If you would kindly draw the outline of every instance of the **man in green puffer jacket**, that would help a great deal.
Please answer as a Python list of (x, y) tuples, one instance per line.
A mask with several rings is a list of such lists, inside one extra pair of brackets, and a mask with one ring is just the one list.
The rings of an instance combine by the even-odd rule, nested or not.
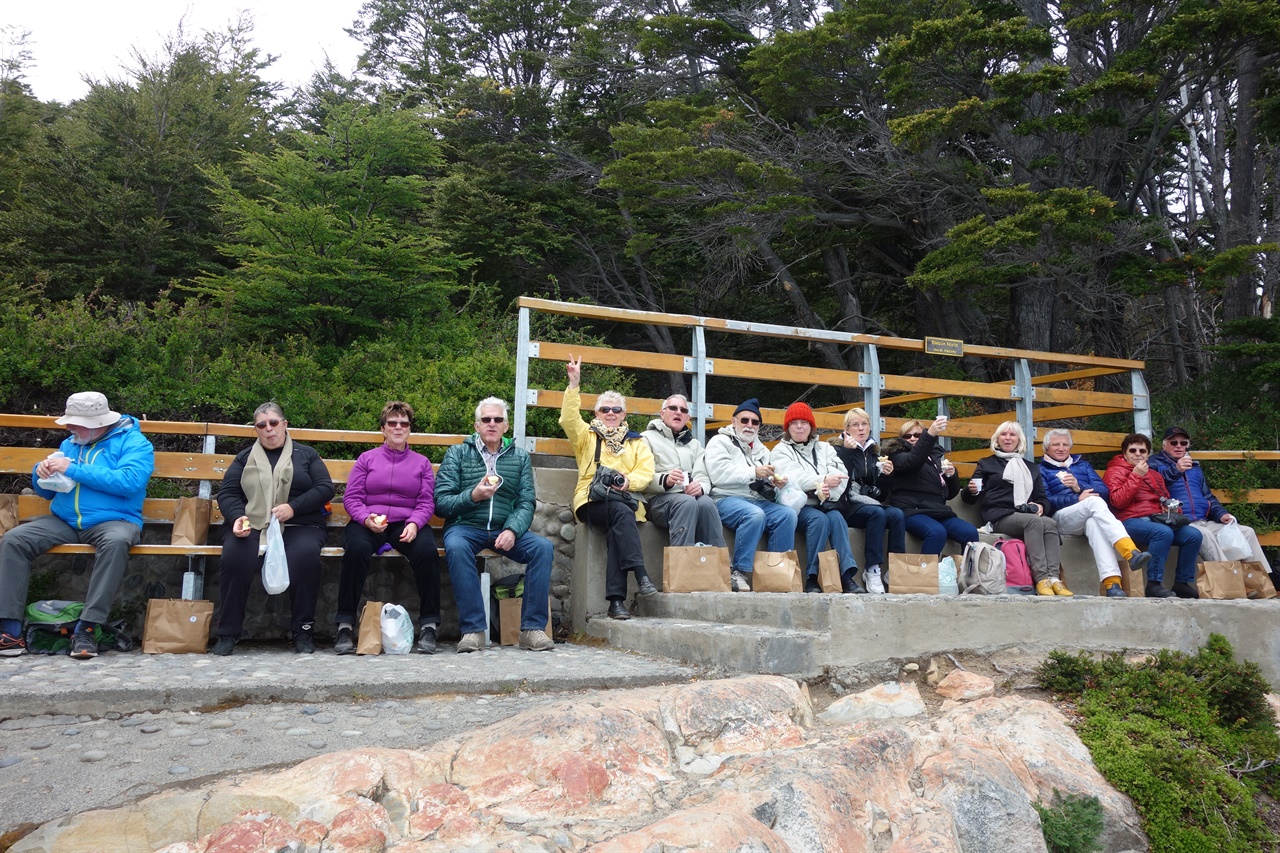
[(530, 455), (504, 436), (508, 426), (507, 402), (493, 396), (481, 401), (475, 412), (476, 433), (460, 444), (450, 447), (436, 473), (435, 512), (447, 520), (443, 536), (447, 564), (457, 605), (462, 636), (457, 652), (473, 652), (484, 646), (487, 627), (475, 558), (482, 549), (490, 548), (526, 566), (519, 647), (536, 651), (553, 650), (554, 644), (544, 631), (548, 621), (548, 601), (554, 547), (546, 538), (528, 531), (537, 505)]

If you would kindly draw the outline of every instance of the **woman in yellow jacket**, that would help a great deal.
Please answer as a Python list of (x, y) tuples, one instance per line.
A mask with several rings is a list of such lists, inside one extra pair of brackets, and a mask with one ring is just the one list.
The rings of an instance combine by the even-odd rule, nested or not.
[(579, 475), (572, 503), (577, 519), (605, 529), (607, 546), (606, 592), (609, 618), (626, 619), (631, 615), (624, 604), (628, 584), (626, 573), (634, 570), (640, 594), (647, 596), (658, 592), (646, 573), (637, 523), (644, 520), (644, 512), (638, 496), (653, 479), (656, 466), (648, 442), (626, 425), (626, 399), (614, 390), (598, 395), (594, 418), (588, 423), (582, 420), (580, 391), (581, 359), (570, 358), (567, 364), (568, 381), (559, 422), (573, 448)]

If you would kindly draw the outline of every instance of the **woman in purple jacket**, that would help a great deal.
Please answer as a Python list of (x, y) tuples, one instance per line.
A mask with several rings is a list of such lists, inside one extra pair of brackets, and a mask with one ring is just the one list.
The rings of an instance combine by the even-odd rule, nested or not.
[(414, 409), (406, 403), (392, 400), (379, 415), (384, 444), (360, 455), (352, 468), (342, 501), (351, 520), (343, 533), (344, 554), (339, 584), (335, 652), (340, 655), (356, 653), (353, 631), (371, 557), (381, 548), (389, 544), (407, 557), (420, 596), (419, 619), (420, 628), (415, 650), (430, 655), (436, 651), (436, 633), (440, 615), (440, 571), (437, 547), (429, 522), (434, 512), (434, 475), (431, 461), (408, 447)]

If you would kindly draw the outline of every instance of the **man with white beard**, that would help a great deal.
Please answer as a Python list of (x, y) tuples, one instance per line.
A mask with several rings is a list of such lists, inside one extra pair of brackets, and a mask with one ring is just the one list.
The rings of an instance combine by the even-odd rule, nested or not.
[(793, 550), (797, 516), (796, 511), (773, 501), (775, 490), (785, 485), (786, 479), (776, 476), (769, 449), (757, 439), (762, 420), (758, 401), (752, 397), (735, 408), (731, 425), (721, 428), (708, 442), (703, 461), (711, 485), (710, 496), (715, 499), (723, 525), (735, 530), (735, 542), (731, 558), (731, 582), (733, 591), (750, 591), (755, 551), (762, 534), (768, 532), (768, 547), (773, 553)]

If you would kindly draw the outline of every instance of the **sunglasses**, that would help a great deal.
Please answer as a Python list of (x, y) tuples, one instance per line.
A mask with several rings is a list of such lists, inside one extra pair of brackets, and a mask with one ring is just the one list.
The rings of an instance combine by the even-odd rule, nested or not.
[(738, 418), (738, 422), (743, 425), (755, 426), (759, 426), (761, 424), (761, 420), (753, 418), (746, 417)]
[(688, 408), (672, 405), (670, 405), (665, 407), (667, 411), (679, 412), (683, 414), (689, 414), (689, 410)]
[(1149, 454), (1149, 449), (1142, 447), (1133, 447), (1126, 450), (1126, 453), (1142, 454), (1143, 455)]
[(385, 422), (384, 426), (392, 428), (409, 428), (412, 424), (408, 421), (398, 420), (392, 421), (390, 420)]
[(1184, 447), (1189, 446), (1190, 442), (1189, 440), (1169, 440), (1168, 442), (1171, 446), (1178, 447)]
[(259, 430), (265, 429), (269, 426), (273, 428), (278, 426), (283, 422), (279, 419), (273, 419), (275, 418), (255, 423), (255, 428)]
[(903, 437), (910, 440), (919, 439), (923, 433), (921, 432), (915, 432), (907, 434)]
[(483, 416), (478, 419), (479, 421), (485, 424), (500, 424), (505, 422), (506, 418), (503, 416)]
[(595, 410), (599, 413), (609, 413), (620, 414), (625, 411), (624, 407), (618, 406), (603, 406)]

